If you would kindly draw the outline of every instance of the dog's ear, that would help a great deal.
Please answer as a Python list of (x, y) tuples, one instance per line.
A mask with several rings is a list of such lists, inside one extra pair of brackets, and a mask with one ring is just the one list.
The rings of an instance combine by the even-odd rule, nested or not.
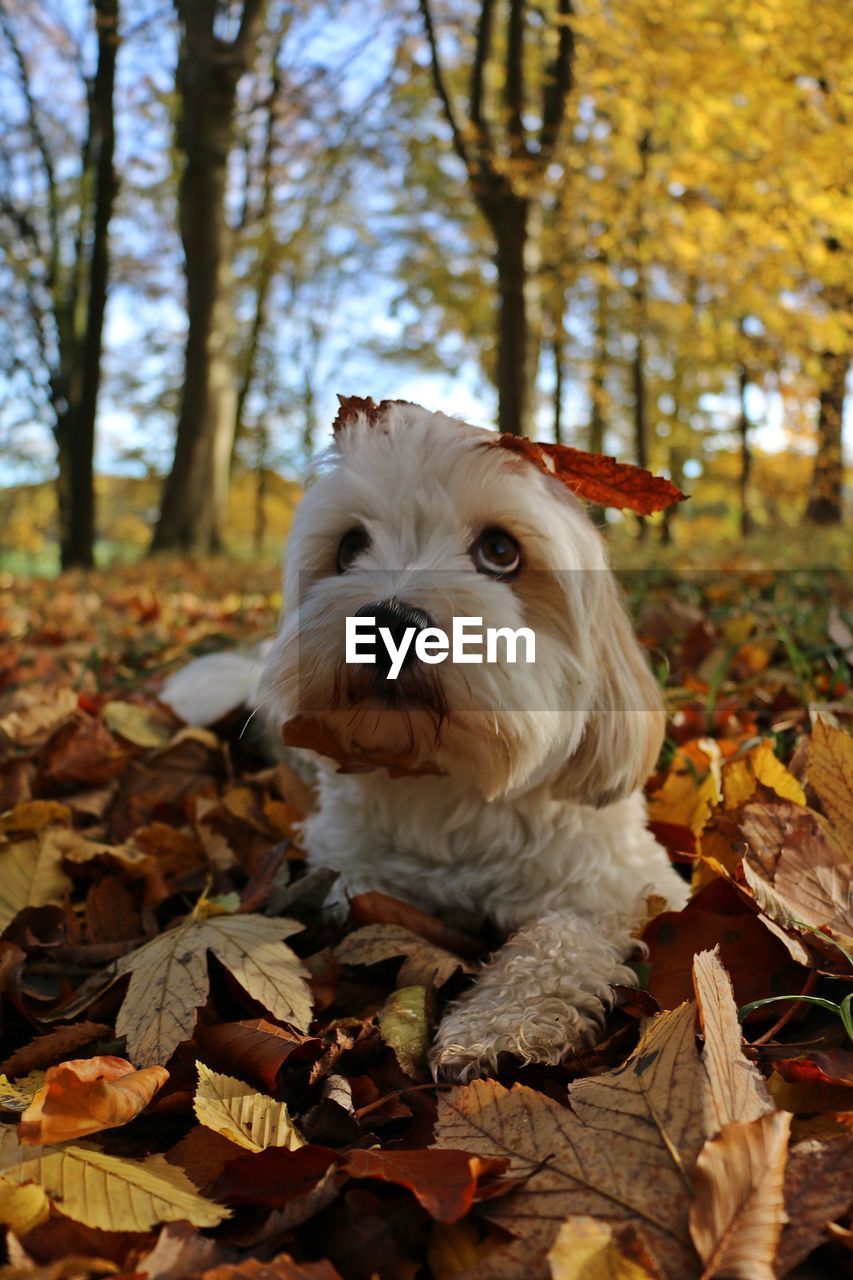
[(579, 745), (556, 780), (555, 792), (560, 796), (602, 808), (636, 791), (653, 770), (664, 738), (665, 718), (661, 693), (644, 653), (632, 630), (616, 581), (609, 571), (595, 573), (597, 598), (590, 613), (598, 621), (590, 658), (595, 669), (589, 673), (597, 692)]

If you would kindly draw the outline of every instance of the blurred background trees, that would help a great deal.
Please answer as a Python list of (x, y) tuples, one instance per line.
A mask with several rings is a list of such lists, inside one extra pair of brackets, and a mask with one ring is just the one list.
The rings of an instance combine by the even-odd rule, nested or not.
[(850, 369), (850, 68), (844, 7), (804, 0), (543, 0), (363, 0), (141, 0), (126, 10), (115, 0), (0, 0), (0, 512), (3, 556), (59, 549), (64, 566), (145, 550), (275, 552), (287, 525), (301, 466), (325, 440), (336, 391), (419, 399), (487, 424), (608, 452), (669, 472), (695, 499), (658, 528), (672, 542), (843, 520), (845, 399)]

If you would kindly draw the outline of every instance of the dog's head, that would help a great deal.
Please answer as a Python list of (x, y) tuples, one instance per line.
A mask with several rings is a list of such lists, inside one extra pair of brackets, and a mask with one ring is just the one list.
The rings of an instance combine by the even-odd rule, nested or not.
[[(566, 484), (564, 452), (521, 443), (402, 402), (345, 401), (332, 448), (319, 462), (294, 520), (287, 556), (284, 619), (264, 677), (267, 711), (283, 723), (285, 742), (315, 750), (349, 770), (384, 768), (396, 774), (447, 774), (493, 798), (548, 782), (557, 794), (600, 806), (632, 791), (651, 769), (662, 741), (663, 719), (659, 691), (629, 625), (600, 537)], [(371, 616), (399, 643), (403, 632), (437, 628), (452, 636), (454, 618), (482, 618), (482, 630), (527, 627), (535, 636), (535, 661), (526, 663), (523, 647), (512, 664), (504, 641), (495, 641), (494, 661), (428, 663), (409, 651), (395, 680), (379, 648), (374, 664), (345, 662), (346, 618)]]

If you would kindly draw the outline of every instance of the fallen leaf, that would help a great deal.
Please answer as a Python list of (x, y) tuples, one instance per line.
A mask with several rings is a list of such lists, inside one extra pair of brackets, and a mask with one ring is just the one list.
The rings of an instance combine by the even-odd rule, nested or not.
[(746, 803), (755, 793), (759, 783), (773, 791), (781, 798), (805, 807), (806, 798), (801, 784), (785, 767), (775, 754), (771, 742), (766, 739), (745, 755), (726, 762), (722, 771), (722, 785), (725, 808), (736, 809)]
[(785, 1201), (789, 1220), (782, 1233), (776, 1260), (778, 1274), (783, 1276), (809, 1255), (816, 1246), (826, 1241), (825, 1226), (848, 1212), (853, 1200), (853, 1134), (847, 1133), (824, 1141), (812, 1139), (798, 1143), (790, 1148), (785, 1179)]
[(343, 1166), (353, 1178), (373, 1178), (407, 1187), (435, 1221), (452, 1223), (466, 1216), (476, 1199), (479, 1179), (491, 1179), (507, 1170), (507, 1158), (491, 1157), (483, 1160), (464, 1151), (430, 1148), (400, 1151), (355, 1149), (346, 1155)]
[(116, 1024), (117, 1035), (127, 1037), (127, 1055), (140, 1067), (168, 1061), (178, 1044), (192, 1034), (198, 1008), (206, 1002), (209, 984), (206, 955), (211, 951), (245, 990), (275, 1017), (304, 1031), (311, 1017), (311, 1001), (303, 966), (283, 940), (303, 927), (295, 921), (251, 915), (230, 915), (204, 919), (190, 918), (116, 963), (115, 976), (132, 975)]
[(0, 1174), (0, 1223), (7, 1225), (17, 1236), (22, 1236), (47, 1219), (50, 1212), (50, 1203), (43, 1188), (32, 1183), (20, 1184)]
[(371, 891), (353, 896), (350, 900), (350, 915), (353, 923), (361, 927), (379, 924), (400, 926), (442, 949), (472, 959), (482, 956), (485, 949), (480, 939), (451, 926), (423, 910), (390, 895), (377, 891)]
[(403, 987), (416, 985), (440, 987), (458, 972), (472, 973), (474, 967), (458, 956), (424, 939), (403, 926), (388, 924), (373, 924), (357, 930), (347, 936), (335, 949), (335, 956), (342, 963), (357, 965), (370, 965), (392, 958), (404, 956), (405, 960), (398, 973), (398, 984)]
[(221, 1256), (219, 1248), (215, 1241), (200, 1235), (197, 1230), (185, 1222), (174, 1222), (163, 1226), (154, 1245), (134, 1261), (133, 1274), (151, 1280), (181, 1280), (185, 1277), (195, 1275), (211, 1267)]
[(734, 1280), (775, 1280), (773, 1262), (785, 1217), (783, 1187), (791, 1116), (785, 1112), (774, 1112), (750, 1121), (726, 1123), (717, 1137), (707, 1141), (697, 1160), (695, 1175), (696, 1192), (690, 1211), (690, 1231), (697, 1250), (705, 1265), (702, 1277), (730, 1277)]
[(78, 1049), (112, 1033), (112, 1028), (107, 1024), (86, 1021), (53, 1030), (35, 1038), (9, 1056), (2, 1065), (2, 1070), (11, 1077), (23, 1075), (33, 1070), (46, 1067), (66, 1057), (73, 1050)]
[(232, 1142), (251, 1151), (260, 1151), (270, 1147), (283, 1147), (291, 1151), (305, 1145), (305, 1140), (294, 1125), (285, 1103), (259, 1093), (241, 1081), (210, 1070), (201, 1062), (197, 1062), (198, 1084), (193, 1103), (195, 1114), (200, 1123), (227, 1138)]
[(229, 1216), (227, 1210), (202, 1198), (184, 1174), (159, 1155), (140, 1160), (110, 1156), (92, 1147), (73, 1145), (61, 1147), (22, 1147), (14, 1130), (7, 1128), (0, 1135), (0, 1175), (19, 1184), (36, 1183), (61, 1209), (63, 1214), (86, 1225), (109, 1231), (145, 1231), (163, 1222), (186, 1220), (202, 1228), (215, 1226)]
[(694, 985), (705, 1039), (703, 1059), (708, 1078), (708, 1088), (705, 1092), (705, 1131), (710, 1137), (732, 1122), (749, 1123), (772, 1111), (773, 1105), (760, 1072), (744, 1056), (742, 1050), (742, 1035), (730, 980), (716, 952), (706, 951), (696, 955), (693, 964)]
[(26, 1075), (13, 1080), (8, 1078), (4, 1075), (0, 1076), (0, 1109), (12, 1113), (24, 1112), (30, 1104), (38, 1091), (44, 1085), (45, 1075), (40, 1071), (32, 1071)]
[(289, 1254), (281, 1254), (266, 1263), (251, 1258), (239, 1263), (218, 1266), (203, 1273), (202, 1280), (342, 1280), (340, 1274), (329, 1261), (296, 1263)]
[(773, 1060), (775, 1070), (785, 1080), (791, 1082), (814, 1082), (837, 1085), (853, 1088), (853, 1054), (842, 1049), (833, 1049), (824, 1051), (814, 1051), (807, 1056)]
[(131, 743), (144, 748), (155, 749), (165, 746), (173, 736), (172, 730), (151, 708), (125, 701), (112, 701), (103, 706), (102, 715), (104, 722), (111, 731)]
[(40, 906), (59, 901), (71, 889), (71, 881), (61, 868), (62, 852), (55, 839), (53, 829), (46, 828), (28, 837), (0, 843), (0, 933), (4, 930), (20, 911), (29, 906)]
[(31, 747), (43, 744), (56, 729), (76, 713), (78, 704), (77, 695), (69, 688), (59, 688), (48, 699), (38, 694), (25, 699), (19, 695), (20, 706), (0, 718), (0, 733), (18, 746)]
[(300, 1061), (316, 1059), (323, 1053), (323, 1042), (319, 1039), (289, 1031), (263, 1019), (197, 1026), (194, 1039), (206, 1062), (216, 1068), (232, 1072), (239, 1069), (243, 1075), (256, 1078), (272, 1093), (279, 1087), (281, 1070), (291, 1058)]
[(470, 1216), (451, 1224), (434, 1222), (430, 1234), (427, 1252), (427, 1258), (431, 1280), (452, 1280), (464, 1274), (496, 1248), (496, 1241), (488, 1238), (482, 1239), (478, 1225)]
[[(509, 1090), (494, 1081), (478, 1081), (440, 1096), (435, 1144), (488, 1157), (509, 1156), (508, 1174), (523, 1180), (519, 1188), (481, 1211), (519, 1238), (518, 1244), (491, 1256), (472, 1274), (496, 1280), (526, 1280), (544, 1269), (547, 1254), (565, 1217), (578, 1214), (641, 1226), (656, 1263), (670, 1280), (681, 1280), (695, 1272), (696, 1262), (687, 1222), (692, 1170), (703, 1141), (702, 1097), (706, 1076), (695, 1048), (691, 1005), (653, 1019), (627, 1063), (616, 1071), (575, 1082), (569, 1090), (570, 1109), (521, 1084)], [(637, 1176), (638, 1153), (642, 1154), (643, 1176)]]
[(19, 1140), (26, 1145), (45, 1146), (80, 1138), (102, 1130), (126, 1124), (140, 1113), (169, 1078), (169, 1072), (158, 1065), (137, 1071), (130, 1062), (116, 1057), (102, 1056), (70, 1061), (48, 1068), (44, 1082), (21, 1117), (18, 1132)]
[(393, 1050), (402, 1069), (411, 1077), (420, 1078), (425, 1074), (431, 1019), (429, 990), (422, 986), (398, 988), (388, 999), (377, 1016), (383, 1039)]
[(768, 846), (761, 841), (768, 828), (767, 806), (753, 805), (746, 807), (742, 830), (766, 856), (747, 856), (743, 863), (743, 872), (761, 910), (782, 928), (796, 928), (799, 923), (819, 930), (826, 929), (844, 945), (853, 946), (853, 861), (847, 861), (821, 830), (816, 816), (807, 810), (787, 811), (782, 837), (783, 842), (773, 865), (767, 860)]
[(853, 735), (832, 726), (823, 719), (818, 717), (809, 740), (807, 774), (808, 781), (820, 801), (822, 807), (838, 835), (838, 844), (849, 860), (853, 861)]
[(569, 1217), (563, 1222), (548, 1255), (551, 1280), (654, 1280), (656, 1273), (641, 1261), (628, 1255), (623, 1249), (619, 1234), (609, 1223), (589, 1217), (578, 1215)]

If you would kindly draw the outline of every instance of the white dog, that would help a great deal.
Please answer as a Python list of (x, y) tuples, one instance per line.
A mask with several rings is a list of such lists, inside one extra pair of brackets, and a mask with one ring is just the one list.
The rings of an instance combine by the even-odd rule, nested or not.
[[(490, 920), (510, 938), (440, 1022), (431, 1055), (435, 1075), (459, 1081), (494, 1072), (502, 1052), (527, 1062), (557, 1063), (599, 1034), (615, 985), (636, 982), (625, 961), (637, 947), (630, 931), (643, 916), (646, 894), (660, 894), (676, 909), (685, 903), (687, 888), (646, 826), (641, 784), (656, 760), (665, 725), (658, 688), (629, 624), (601, 539), (570, 489), (574, 451), (518, 442), (403, 402), (342, 401), (333, 446), (319, 462), (296, 514), (288, 549), (283, 620), (259, 689), (252, 689), (251, 663), (228, 654), (200, 661), (172, 680), (163, 695), (187, 720), (211, 722), (223, 681), (245, 679), (245, 700), (261, 705), (287, 743), (318, 755), (318, 805), (303, 826), (309, 862), (337, 869), (349, 894), (377, 888), (450, 919)], [(392, 682), (386, 661), (345, 663), (346, 618), (370, 616), (394, 645), (435, 627), (451, 634), (454, 618), (482, 618), (484, 628), (527, 627), (536, 635), (535, 662), (456, 663), (428, 663), (412, 655)]]

